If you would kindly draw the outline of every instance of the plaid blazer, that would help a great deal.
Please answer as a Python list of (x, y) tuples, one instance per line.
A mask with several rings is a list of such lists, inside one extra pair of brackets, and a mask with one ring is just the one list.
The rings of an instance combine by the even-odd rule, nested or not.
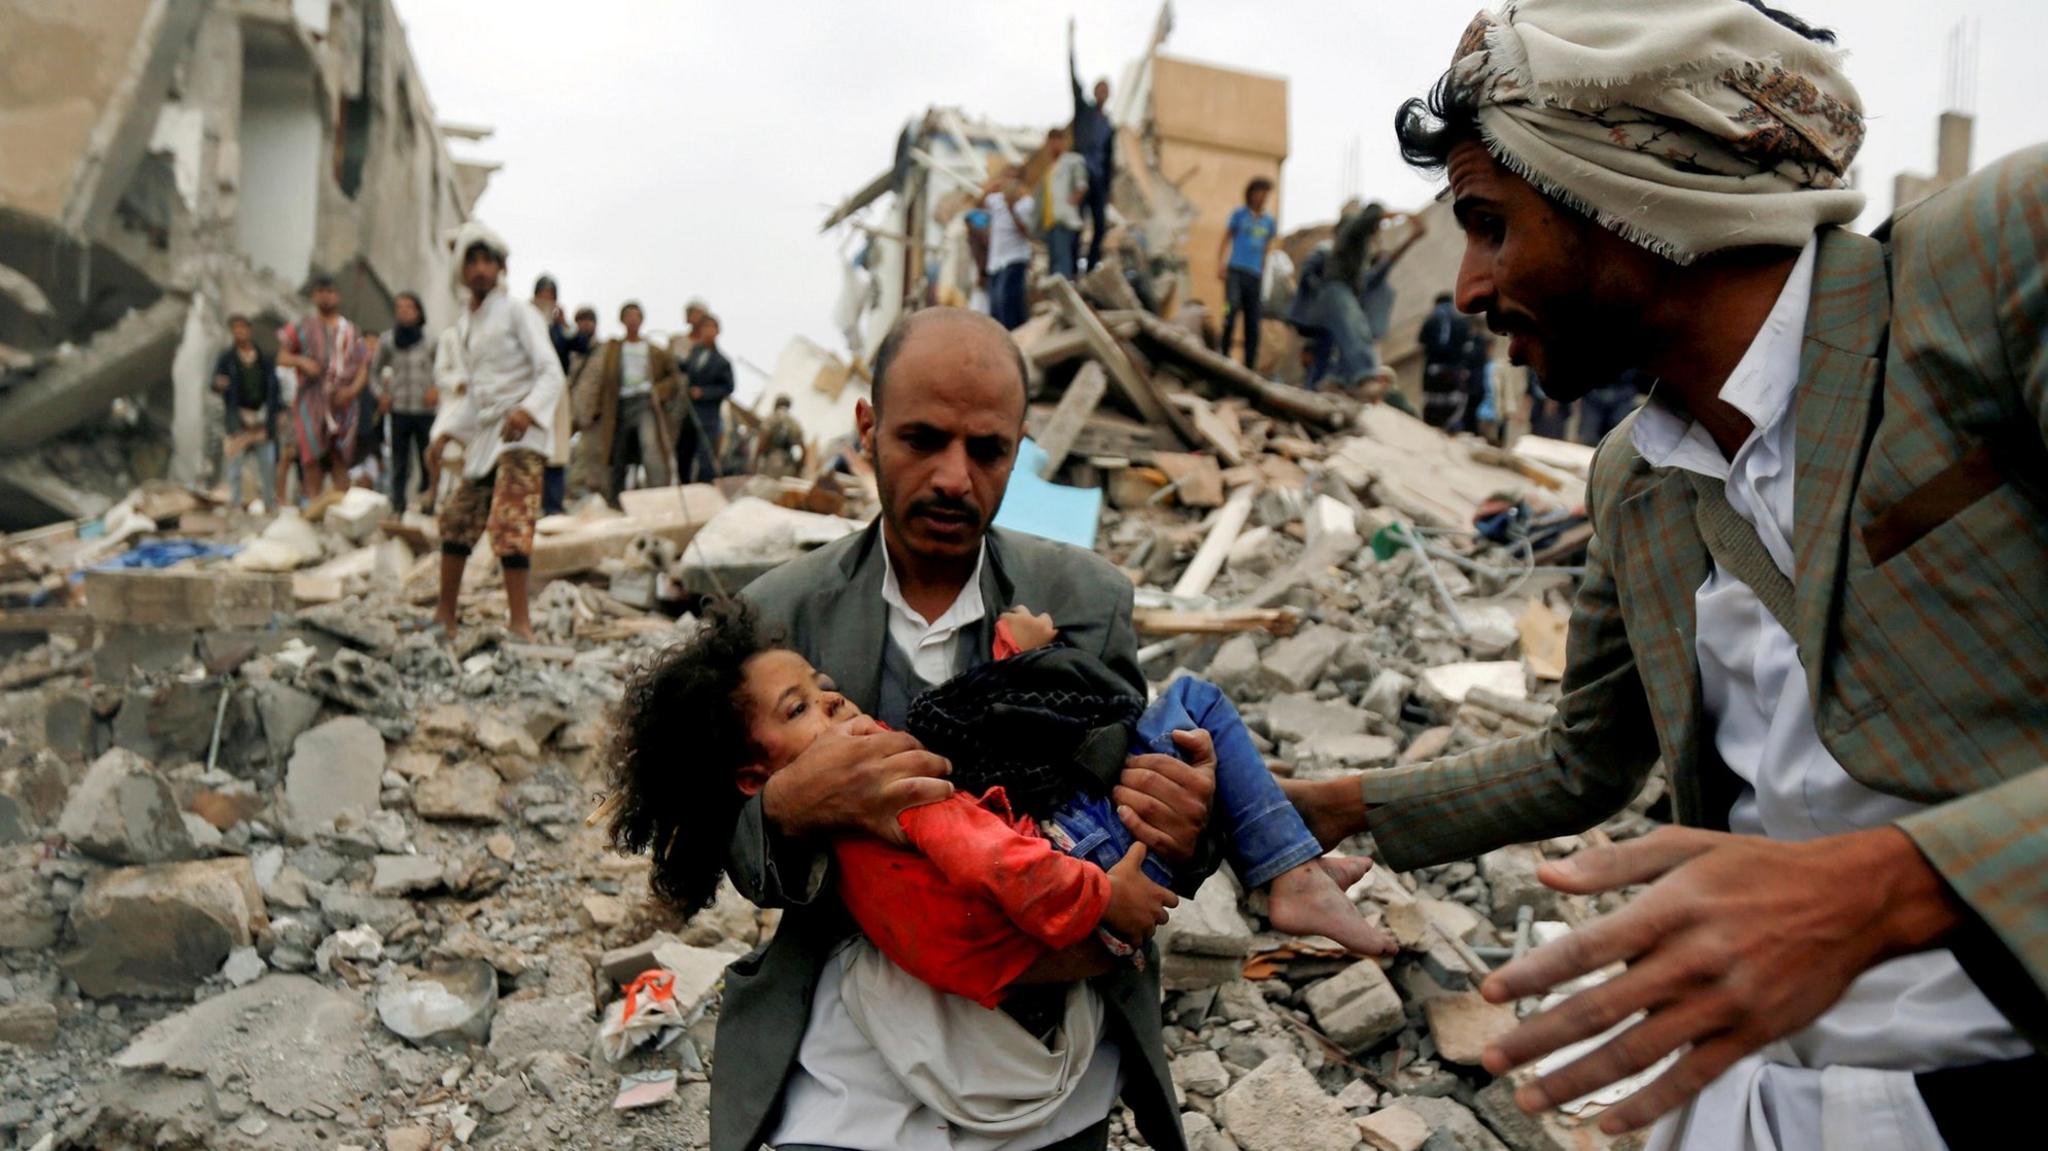
[[(1933, 805), (1899, 823), (1979, 919), (1954, 947), (1975, 980), (2039, 1046), (2044, 1042), (2041, 990), (2048, 987), (2048, 461), (2048, 262), (2048, 146), (2017, 153), (1899, 216), (1881, 241), (1834, 228), (1821, 233), (1796, 395), (1795, 632), (1821, 740), (1852, 777), (1870, 788)], [(1563, 701), (1546, 731), (1433, 763), (1364, 774), (1362, 787), (1380, 857), (1399, 870), (1466, 857), (1500, 846), (1578, 832), (1621, 809), (1660, 756), (1670, 769), (1681, 822), (1723, 829), (1739, 780), (1718, 760), (1702, 710), (1693, 598), (1712, 564), (1694, 522), (1692, 487), (1680, 471), (1647, 466), (1623, 426), (1598, 449), (1586, 497), (1597, 534), (1571, 620)]]

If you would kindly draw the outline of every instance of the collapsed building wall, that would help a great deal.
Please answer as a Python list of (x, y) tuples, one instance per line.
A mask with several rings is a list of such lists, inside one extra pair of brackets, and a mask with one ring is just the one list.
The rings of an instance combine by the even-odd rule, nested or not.
[[(491, 169), (451, 158), (391, 0), (91, 0), (64, 6), (0, 0), (0, 154), (37, 158), (0, 169), (0, 423), (38, 433), (0, 437), (0, 529), (93, 514), (138, 480), (163, 474), (188, 482), (207, 476), (220, 407), (209, 386), (212, 358), (226, 343), (226, 315), (251, 314), (267, 347), (278, 324), (307, 310), (301, 291), (315, 274), (336, 277), (346, 314), (370, 331), (387, 327), (398, 291), (419, 291), (431, 313), (446, 315), (454, 300), (448, 246)], [(127, 428), (124, 466), (30, 484), (15, 481), (64, 467), (52, 441), (110, 434), (109, 395), (131, 400), (141, 434)], [(180, 328), (171, 346), (138, 363), (129, 339), (98, 346), (127, 317), (176, 296)], [(53, 506), (51, 491), (75, 496)]]

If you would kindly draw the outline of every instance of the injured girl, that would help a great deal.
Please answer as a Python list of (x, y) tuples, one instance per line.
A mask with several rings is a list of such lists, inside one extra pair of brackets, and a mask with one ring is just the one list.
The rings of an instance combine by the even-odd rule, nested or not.
[[(907, 846), (850, 834), (833, 842), (838, 894), (861, 932), (835, 954), (846, 1009), (915, 1095), (965, 1127), (994, 1132), (1036, 1120), (1072, 1089), (1066, 1053), (1092, 1051), (1102, 1025), (1099, 999), (1076, 994), (1055, 1031), (1033, 1036), (995, 1007), (1015, 981), (1044, 957), (1094, 940), (1123, 962), (1143, 962), (1142, 946), (1176, 903), (1173, 872), (1132, 839), (1108, 795), (1127, 753), (1184, 753), (1206, 732), (1217, 756), (1214, 816), (1225, 856), (1246, 888), (1268, 888), (1270, 920), (1279, 931), (1325, 936), (1362, 955), (1391, 955), (1396, 942), (1360, 914), (1343, 890), (1370, 866), (1363, 860), (1328, 858), (1269, 772), (1233, 706), (1214, 685), (1188, 676), (1170, 683), (1148, 707), (1098, 658), (1058, 641), (1053, 620), (1015, 607), (997, 622), (994, 659), (922, 694), (908, 709), (908, 732), (951, 762), (952, 796), (899, 815)], [(689, 916), (714, 897), (739, 807), (819, 737), (862, 714), (805, 658), (765, 637), (744, 603), (714, 606), (693, 638), (667, 650), (640, 673), (622, 703), (610, 758), (609, 835), (619, 849), (653, 851), (653, 891)], [(641, 746), (654, 714), (695, 716), (700, 737), (692, 748)], [(1000, 1051), (1001, 1085), (960, 1083), (956, 1044), (972, 1044), (979, 1068)]]

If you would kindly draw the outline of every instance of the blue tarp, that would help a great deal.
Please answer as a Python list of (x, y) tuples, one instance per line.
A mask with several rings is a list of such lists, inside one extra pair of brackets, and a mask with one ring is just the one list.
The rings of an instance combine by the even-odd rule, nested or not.
[(1101, 488), (1077, 488), (1056, 484), (1038, 477), (1047, 456), (1044, 450), (1028, 437), (1021, 443), (1004, 500), (994, 522), (998, 526), (1093, 550), (1102, 504)]
[(160, 569), (191, 559), (211, 559), (232, 557), (241, 550), (240, 545), (215, 545), (187, 539), (168, 539), (150, 542), (92, 565), (93, 570), (144, 569)]

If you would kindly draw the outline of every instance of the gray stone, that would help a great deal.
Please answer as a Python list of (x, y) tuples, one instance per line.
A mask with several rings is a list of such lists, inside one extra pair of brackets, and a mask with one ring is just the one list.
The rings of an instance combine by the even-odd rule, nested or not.
[(524, 1087), (517, 1075), (501, 1076), (496, 1083), (479, 1097), (478, 1101), (485, 1111), (492, 1115), (501, 1115), (517, 1107), (524, 1098)]
[(1403, 1095), (1386, 1100), (1387, 1105), (1401, 1107), (1419, 1114), (1432, 1128), (1433, 1133), (1424, 1146), (1426, 1151), (1508, 1151), (1507, 1147), (1479, 1121), (1470, 1109), (1452, 1099), (1418, 1095)]
[(320, 698), (291, 686), (274, 680), (260, 678), (253, 687), (256, 708), (272, 764), (280, 764), (286, 761), (296, 740), (311, 727), (323, 706)]
[(496, 716), (485, 716), (477, 721), (474, 737), (480, 747), (495, 755), (512, 755), (527, 759), (537, 758), (539, 754), (538, 742), (526, 730)]
[(297, 617), (300, 623), (332, 636), (380, 658), (388, 655), (398, 644), (400, 637), (396, 626), (363, 600), (358, 598), (308, 608), (299, 612)]
[(268, 967), (254, 946), (236, 947), (229, 955), (222, 968), (221, 973), (233, 987), (246, 986), (264, 975)]
[(54, 1042), (59, 1028), (56, 1006), (51, 1001), (0, 1004), (0, 1042), (32, 1047), (45, 1047)]
[(92, 757), (95, 743), (97, 722), (89, 694), (82, 691), (54, 691), (45, 694), (43, 718), (44, 743), (53, 751), (75, 762), (82, 762)]
[(430, 891), (444, 886), (444, 865), (437, 857), (416, 855), (387, 855), (377, 855), (373, 860), (372, 892), (381, 895), (403, 895)]
[(584, 993), (553, 996), (537, 996), (504, 1000), (499, 1003), (491, 1031), (489, 1051), (500, 1070), (541, 1052), (558, 1051), (581, 1056), (593, 1049), (597, 1033), (590, 996)]
[(374, 927), (382, 937), (391, 937), (404, 925), (415, 922), (417, 917), (410, 903), (404, 899), (363, 894), (342, 889), (330, 889), (319, 899), (322, 916), (336, 929), (365, 925)]
[(1322, 701), (1307, 692), (1275, 696), (1265, 704), (1265, 722), (1268, 734), (1274, 741), (1298, 743), (1315, 739), (1365, 734), (1369, 723), (1367, 713), (1340, 700)]
[(1323, 1033), (1351, 1053), (1360, 1052), (1401, 1031), (1406, 1018), (1401, 998), (1377, 962), (1369, 959), (1359, 961), (1337, 975), (1308, 987), (1303, 999)]
[(1400, 718), (1405, 700), (1414, 689), (1415, 683), (1412, 678), (1392, 670), (1382, 670), (1373, 677), (1360, 701), (1360, 706), (1388, 720), (1396, 720)]
[(498, 774), (485, 764), (464, 762), (445, 766), (414, 785), (412, 800), (414, 810), (421, 818), (440, 821), (501, 822), (506, 816), (500, 800), (502, 783)]
[(411, 978), (399, 977), (379, 988), (375, 1004), (379, 1018), (388, 1029), (416, 1046), (462, 1047), (471, 1042), (484, 1042), (489, 1036), (497, 999), (497, 974), (489, 964), (476, 960), (458, 960), (439, 964)]
[(1230, 1087), (1230, 1076), (1215, 1051), (1201, 1050), (1174, 1060), (1172, 1066), (1173, 1078), (1186, 1092), (1203, 1096), (1217, 1096)]
[(1205, 678), (1219, 687), (1231, 699), (1240, 703), (1263, 697), (1264, 693), (1259, 683), (1260, 655), (1256, 641), (1248, 633), (1231, 637), (1221, 645), (1205, 671)]
[(1368, 682), (1374, 679), (1380, 670), (1379, 659), (1369, 636), (1352, 634), (1346, 639), (1332, 658), (1327, 674), (1339, 679), (1356, 682)]
[(1427, 1120), (1413, 1110), (1403, 1107), (1386, 1107), (1360, 1120), (1359, 1127), (1367, 1145), (1375, 1151), (1420, 1151), (1431, 1136), (1432, 1130)]
[(295, 744), (284, 782), (284, 821), (287, 832), (304, 840), (332, 827), (337, 818), (350, 813), (363, 818), (378, 809), (381, 779), (386, 755), (383, 737), (370, 724), (355, 716), (333, 719), (300, 735)]
[(59, 961), (84, 994), (96, 998), (119, 996), (179, 998), (219, 971), (234, 948), (250, 946), (267, 925), (261, 893), (246, 858), (225, 859), (134, 867), (98, 873), (89, 880), (71, 908), (70, 922), (78, 947)]
[(401, 738), (413, 727), (412, 696), (399, 674), (391, 665), (351, 649), (342, 649), (326, 662), (310, 665), (300, 676), (300, 685), (315, 694), (376, 721), (378, 729), (393, 739)]
[(0, 951), (13, 950), (43, 951), (55, 945), (65, 917), (50, 899), (48, 882), (36, 872), (35, 863), (41, 850), (40, 845), (23, 845), (0, 852)]
[(1295, 767), (1316, 771), (1356, 770), (1391, 765), (1399, 754), (1399, 745), (1393, 738), (1369, 734), (1346, 734), (1313, 737), (1295, 743), (1291, 749)]
[(1357, 1122), (1330, 1096), (1325, 1094), (1297, 1056), (1290, 1055), (1265, 1060), (1218, 1099), (1217, 1117), (1244, 1151), (1350, 1151), (1360, 1138)]
[[(221, 691), (229, 690), (213, 679), (195, 680), (175, 679), (153, 685), (131, 684), (114, 723), (114, 744), (152, 760), (170, 762), (204, 758), (211, 744)], [(229, 747), (249, 733), (223, 729), (222, 747)], [(229, 707), (229, 718), (236, 717), (235, 708)]]
[(1247, 955), (1252, 947), (1252, 929), (1239, 910), (1236, 891), (1229, 878), (1218, 871), (1207, 879), (1192, 898), (1184, 898), (1169, 913), (1169, 922), (1161, 931), (1163, 948), (1184, 954), (1237, 958)]
[(1301, 692), (1311, 690), (1321, 678), (1338, 651), (1350, 637), (1350, 633), (1325, 625), (1310, 626), (1272, 645), (1265, 653), (1261, 663), (1261, 676), (1274, 692)]
[(197, 852), (169, 783), (147, 762), (131, 751), (115, 748), (96, 760), (72, 793), (60, 817), (57, 830), (75, 846), (96, 857), (119, 863), (150, 863), (192, 858)]
[[(1555, 1110), (1533, 1115), (1523, 1112), (1514, 1102), (1513, 1093), (1520, 1079), (1501, 1078), (1477, 1092), (1472, 1108), (1512, 1151), (1576, 1151), (1587, 1146), (1607, 1146), (1606, 1137), (1599, 1134), (1596, 1124), (1599, 1110), (1584, 1116), (1572, 1116)], [(1618, 1139), (1612, 1144), (1617, 1147), (1627, 1145)]]
[(1555, 920), (1559, 913), (1559, 893), (1543, 884), (1537, 876), (1537, 868), (1543, 861), (1542, 852), (1531, 844), (1514, 844), (1482, 855), (1478, 861), (1480, 873), (1489, 886), (1492, 898), (1492, 916), (1496, 926), (1514, 927), (1520, 907), (1531, 907), (1537, 920)]

